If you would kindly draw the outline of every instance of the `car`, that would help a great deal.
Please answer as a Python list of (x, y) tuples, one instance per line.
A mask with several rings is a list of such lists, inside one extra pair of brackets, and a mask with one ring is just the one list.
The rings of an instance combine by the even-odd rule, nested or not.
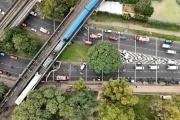
[(86, 63), (82, 63), (84, 64), (80, 65), (80, 70), (82, 70), (86, 67)]
[(165, 48), (170, 48), (170, 45), (166, 44), (162, 44), (162, 46), (160, 47)]
[(37, 32), (37, 30), (33, 28), (31, 28), (31, 31), (36, 32)]
[(1, 11), (2, 15), (4, 15), (6, 13), (3, 11)]
[(169, 44), (173, 44), (173, 41), (171, 40), (166, 39), (165, 42), (165, 43)]
[(0, 52), (0, 56), (5, 56), (5, 53), (1, 51)]
[(99, 38), (100, 38), (104, 35), (100, 33), (96, 33), (94, 34), (90, 34), (90, 38), (94, 39)]
[(149, 37), (145, 36), (135, 36), (136, 41), (147, 42), (149, 42)]
[(0, 70), (0, 74), (3, 74), (3, 70)]
[(116, 34), (121, 35), (123, 35), (123, 32), (116, 32)]
[(90, 40), (89, 41), (88, 40), (84, 41), (86, 43), (84, 44), (90, 45), (94, 45), (94, 42)]
[(111, 40), (113, 40), (117, 41), (119, 39), (117, 37), (113, 36), (109, 36), (110, 41)]
[(31, 11), (30, 14), (34, 16), (38, 16), (37, 15), (34, 11)]
[(127, 40), (127, 38), (126, 37), (121, 35), (121, 36), (118, 37), (123, 40)]
[(24, 27), (28, 26), (24, 23), (22, 23), (22, 26)]
[(0, 8), (0, 13), (2, 11)]
[(19, 58), (17, 56), (11, 55), (10, 54), (10, 58), (13, 59), (17, 60)]
[(113, 30), (104, 30), (104, 32), (109, 33), (113, 32), (111, 31)]
[(166, 53), (171, 54), (176, 54), (176, 51), (174, 50), (166, 50)]

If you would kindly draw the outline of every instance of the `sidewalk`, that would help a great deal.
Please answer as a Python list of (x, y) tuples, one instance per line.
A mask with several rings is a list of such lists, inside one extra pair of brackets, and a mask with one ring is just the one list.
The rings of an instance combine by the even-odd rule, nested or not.
[(139, 30), (152, 32), (162, 34), (170, 35), (174, 35), (180, 37), (180, 32), (171, 31), (158, 29), (154, 28), (143, 27), (143, 26), (132, 24), (117, 22), (97, 22), (92, 20), (88, 20), (88, 24), (97, 24), (104, 25), (108, 25), (116, 27), (121, 27), (130, 29)]

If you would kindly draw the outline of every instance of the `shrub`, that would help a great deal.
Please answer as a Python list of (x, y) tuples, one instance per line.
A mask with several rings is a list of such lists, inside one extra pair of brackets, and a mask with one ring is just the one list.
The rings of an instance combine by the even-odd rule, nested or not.
[(146, 16), (139, 15), (135, 15), (135, 19), (136, 21), (147, 22), (148, 21), (148, 17)]

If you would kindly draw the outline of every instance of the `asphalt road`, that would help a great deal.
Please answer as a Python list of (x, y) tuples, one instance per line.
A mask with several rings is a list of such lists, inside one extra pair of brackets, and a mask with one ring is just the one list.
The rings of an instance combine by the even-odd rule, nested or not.
[(6, 12), (6, 11), (10, 6), (10, 2), (9, 4), (8, 0), (0, 0), (0, 9), (5, 12)]

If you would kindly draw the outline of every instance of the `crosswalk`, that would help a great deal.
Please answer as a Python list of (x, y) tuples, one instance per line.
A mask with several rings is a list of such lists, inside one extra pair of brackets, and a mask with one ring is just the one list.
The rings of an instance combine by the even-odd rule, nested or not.
[[(130, 63), (134, 64), (138, 62), (141, 62), (143, 64), (157, 64), (155, 63), (160, 64), (167, 64), (167, 61), (170, 61), (171, 59), (159, 57), (154, 56), (150, 55), (137, 53), (133, 52), (126, 52), (125, 54), (121, 53), (121, 56), (123, 63)], [(180, 66), (180, 61), (178, 60), (176, 60), (178, 66), (179, 64)], [(125, 58), (124, 58), (127, 53), (129, 54), (126, 60)]]

